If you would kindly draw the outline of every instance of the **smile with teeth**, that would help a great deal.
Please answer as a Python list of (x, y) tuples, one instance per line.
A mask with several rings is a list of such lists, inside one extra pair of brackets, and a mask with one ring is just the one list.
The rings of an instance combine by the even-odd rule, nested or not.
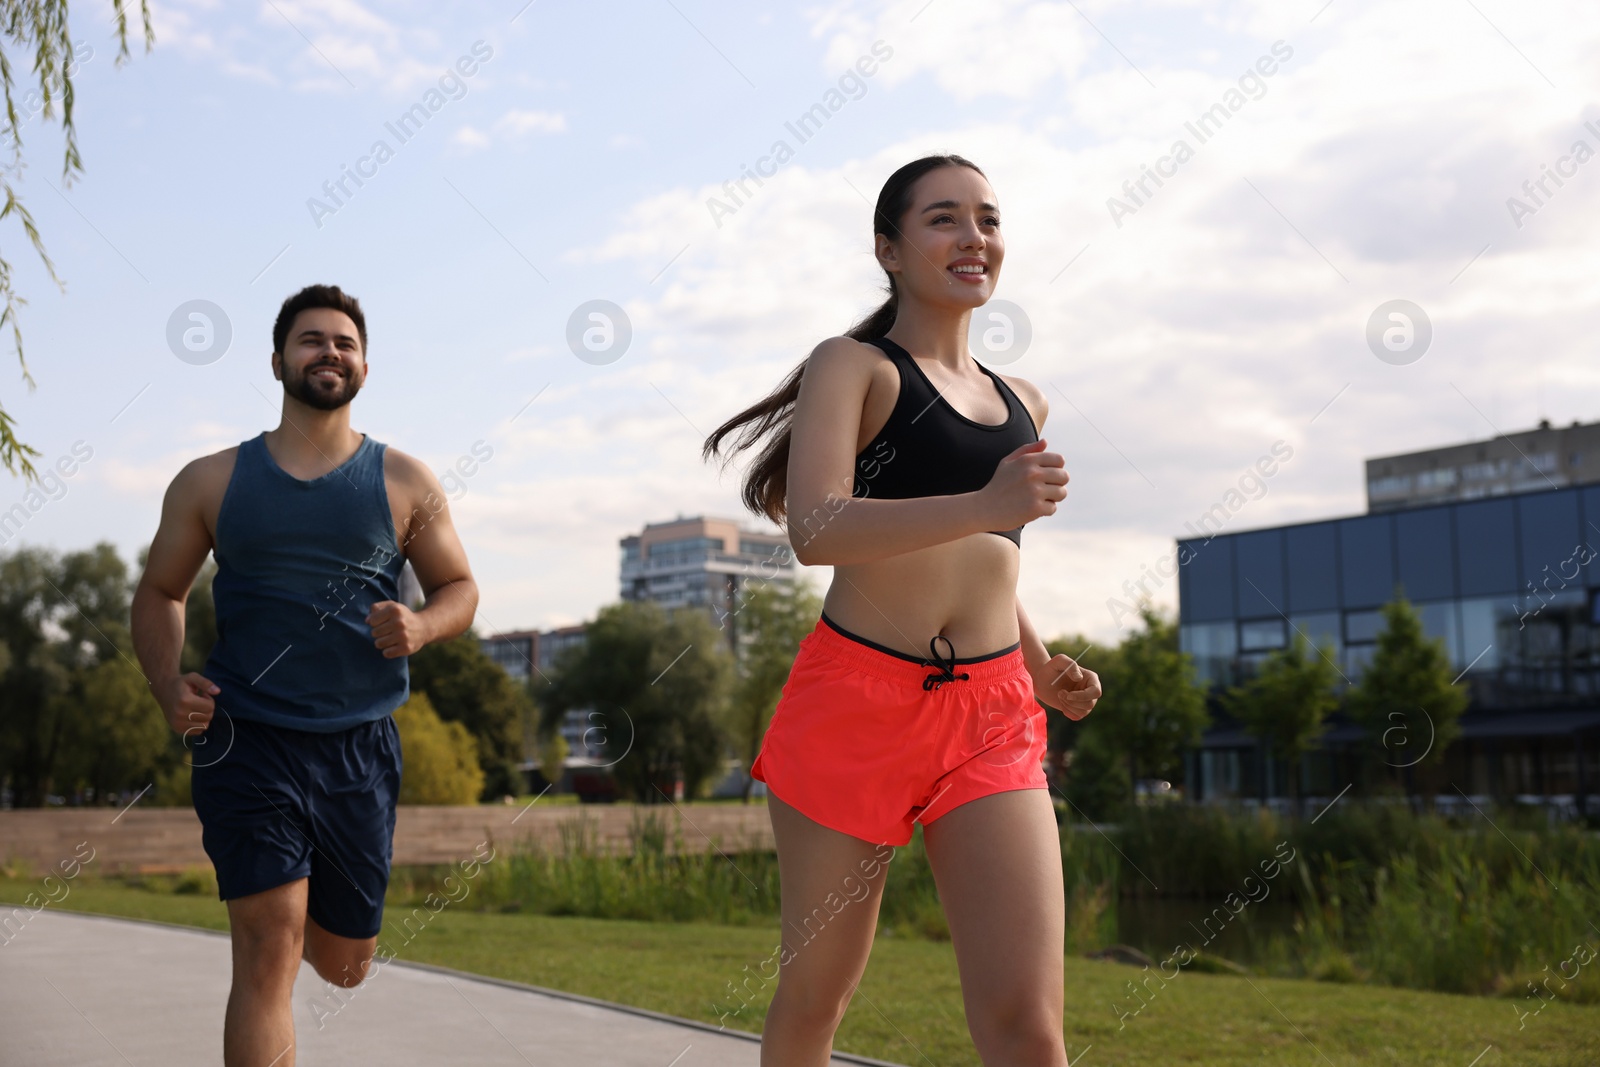
[(976, 274), (981, 275), (986, 273), (986, 266), (982, 265), (959, 265), (947, 269), (957, 273)]
[(315, 378), (324, 378), (328, 380), (332, 380), (343, 376), (342, 370), (329, 366), (325, 366), (314, 369), (310, 375)]

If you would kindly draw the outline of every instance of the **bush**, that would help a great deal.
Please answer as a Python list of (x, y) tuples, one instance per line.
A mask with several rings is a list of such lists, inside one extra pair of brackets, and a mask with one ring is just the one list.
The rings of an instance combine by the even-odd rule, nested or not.
[(192, 894), (213, 897), (218, 895), (218, 885), (214, 869), (210, 866), (200, 867), (185, 868), (172, 887), (173, 894)]
[(154, 787), (148, 799), (149, 805), (157, 807), (192, 807), (191, 778), (191, 767), (185, 762), (157, 774)]
[(478, 759), (478, 745), (462, 723), (442, 721), (425, 694), (417, 692), (393, 713), (401, 738), (403, 769), (399, 802), (405, 804), (475, 804), (484, 788), (484, 774)]

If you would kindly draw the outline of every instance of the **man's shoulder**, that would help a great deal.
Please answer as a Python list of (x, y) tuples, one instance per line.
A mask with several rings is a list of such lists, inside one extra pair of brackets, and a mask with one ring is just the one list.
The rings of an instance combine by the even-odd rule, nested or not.
[(384, 473), (387, 479), (406, 485), (425, 488), (429, 487), (433, 472), (419, 459), (392, 446), (386, 445), (384, 453)]
[(169, 491), (201, 501), (221, 496), (230, 481), (241, 446), (235, 445), (192, 460), (183, 467), (174, 478)]

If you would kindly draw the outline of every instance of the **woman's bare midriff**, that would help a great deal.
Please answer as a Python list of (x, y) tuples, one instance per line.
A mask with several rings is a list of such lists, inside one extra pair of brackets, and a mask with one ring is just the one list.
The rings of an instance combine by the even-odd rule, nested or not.
[[(829, 618), (847, 631), (907, 654), (928, 657), (930, 640), (939, 633), (948, 638), (957, 658), (985, 655), (1017, 643), (1020, 638), (1015, 600), (1021, 554), (1016, 544), (992, 532), (982, 532), (941, 544), (868, 563), (837, 566), (822, 608)], [(940, 654), (949, 652), (943, 642), (937, 643)]]

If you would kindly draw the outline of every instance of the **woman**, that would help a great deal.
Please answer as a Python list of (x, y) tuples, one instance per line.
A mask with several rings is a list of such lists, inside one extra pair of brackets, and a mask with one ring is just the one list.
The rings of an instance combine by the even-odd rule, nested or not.
[(836, 1029), (864, 970), (875, 929), (889, 845), (905, 845), (919, 820), (956, 952), (970, 1032), (984, 1063), (1063, 1066), (1064, 899), (1057, 823), (1040, 765), (1046, 734), (1044, 706), (1083, 718), (1102, 692), (1096, 674), (1044, 648), (1016, 597), (1022, 525), (1055, 512), (1068, 480), (1063, 461), (1036, 436), (1048, 410), (1042, 391), (1020, 379), (1003, 379), (975, 362), (966, 349), (970, 314), (992, 297), (1004, 254), (996, 197), (979, 168), (958, 155), (919, 158), (892, 174), (880, 193), (874, 217), (876, 257), (890, 279), (888, 301), (847, 334), (823, 341), (774, 394), (720, 426), (704, 445), (709, 458), (726, 435), (746, 426), (736, 451), (777, 430), (746, 476), (743, 501), (787, 528), (799, 562), (836, 568), (816, 628), (804, 638), (751, 774), (767, 784), (780, 870), (783, 929), (779, 982), (763, 1031), (763, 1067), (826, 1064)]

